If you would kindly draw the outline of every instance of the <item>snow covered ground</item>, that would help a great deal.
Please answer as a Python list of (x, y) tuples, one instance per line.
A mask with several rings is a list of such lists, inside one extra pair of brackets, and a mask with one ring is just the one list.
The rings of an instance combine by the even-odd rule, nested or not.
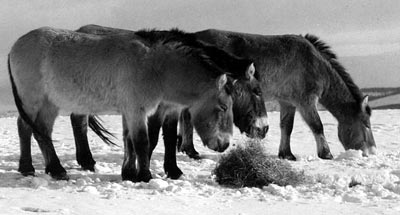
[[(155, 214), (312, 214), (400, 214), (400, 110), (374, 111), (371, 121), (378, 149), (377, 156), (364, 158), (358, 150), (345, 152), (337, 137), (337, 122), (328, 112), (320, 112), (324, 125), (325, 133), (335, 159), (330, 161), (320, 160), (316, 155), (316, 144), (309, 129), (297, 114), (292, 138), (292, 151), (300, 161), (290, 162), (293, 167), (304, 171), (312, 179), (304, 185), (295, 187), (270, 185), (262, 189), (254, 188), (231, 189), (219, 186), (211, 173), (220, 155), (203, 147), (196, 135), (196, 148), (205, 158), (199, 161), (190, 159), (183, 154), (178, 154), (178, 165), (185, 174), (178, 180), (166, 180), (163, 170), (163, 143), (159, 142), (151, 162), (151, 169), (154, 179), (147, 183), (134, 183), (120, 180), (120, 172), (123, 154), (123, 148), (107, 146), (91, 132), (89, 137), (91, 149), (96, 161), (96, 173), (81, 171), (75, 160), (75, 149), (69, 117), (60, 117), (56, 122), (53, 139), (57, 140), (54, 144), (61, 161), (71, 178), (69, 181), (56, 181), (44, 174), (43, 158), (37, 145), (33, 142), (33, 161), (36, 169), (37, 177), (23, 177), (17, 172), (19, 155), (19, 145), (15, 117), (5, 117), (0, 119), (0, 214)], [(279, 124), (279, 112), (273, 112), (269, 114), (271, 127), (268, 136), (263, 142), (268, 153), (277, 155), (280, 137)], [(103, 116), (104, 125), (117, 135), (121, 134), (121, 116)], [(239, 144), (247, 138), (235, 130), (234, 143)], [(348, 187), (352, 181), (362, 185)]]

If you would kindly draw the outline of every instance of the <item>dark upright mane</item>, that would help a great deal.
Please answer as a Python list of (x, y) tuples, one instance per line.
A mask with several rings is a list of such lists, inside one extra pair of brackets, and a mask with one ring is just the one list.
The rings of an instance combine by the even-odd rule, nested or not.
[(363, 95), (359, 88), (354, 82), (350, 75), (346, 72), (345, 68), (339, 63), (336, 55), (326, 43), (321, 40), (316, 36), (309, 34), (307, 34), (303, 37), (306, 39), (315, 47), (330, 64), (331, 66), (337, 73), (341, 78), (358, 104), (360, 104), (363, 100)]
[(197, 40), (195, 34), (191, 33), (187, 33), (183, 31), (176, 28), (174, 28), (168, 31), (150, 30), (140, 30), (136, 32), (137, 35), (143, 38), (148, 42), (152, 44), (159, 42), (167, 43), (174, 42), (178, 42), (185, 46), (190, 47), (193, 51), (197, 51), (198, 56), (200, 56), (205, 63), (214, 67), (216, 66), (219, 68), (213, 68), (219, 70), (223, 69), (223, 70), (227, 69), (228, 70), (223, 72), (230, 75), (234, 78), (242, 78), (245, 74), (243, 73), (252, 62), (248, 59), (240, 58), (224, 51), (214, 46), (206, 44)]

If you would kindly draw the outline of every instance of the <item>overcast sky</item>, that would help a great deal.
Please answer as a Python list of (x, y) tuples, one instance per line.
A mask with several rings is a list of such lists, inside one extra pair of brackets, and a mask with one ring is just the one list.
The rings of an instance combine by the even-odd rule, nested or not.
[(6, 55), (17, 38), (30, 30), (43, 26), (50, 26), (59, 28), (74, 29), (86, 24), (98, 24), (113, 27), (126, 28), (136, 30), (142, 28), (155, 28), (164, 29), (174, 27), (178, 27), (188, 31), (195, 31), (210, 28), (214, 28), (261, 34), (279, 34), (290, 33), (297, 34), (312, 33), (327, 41), (340, 56), (370, 55), (400, 50), (400, 0), (254, 0), (131, 0), (0, 0), (0, 55)]

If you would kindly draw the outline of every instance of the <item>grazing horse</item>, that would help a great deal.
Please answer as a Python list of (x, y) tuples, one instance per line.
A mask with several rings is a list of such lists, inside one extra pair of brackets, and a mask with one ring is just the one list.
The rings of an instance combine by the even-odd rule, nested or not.
[[(254, 74), (248, 74), (246, 78), (237, 80), (233, 87), (233, 103), (234, 123), (238, 126), (241, 131), (246, 133), (250, 137), (264, 138), (268, 128), (267, 115), (259, 83), (256, 78), (252, 78)], [(175, 111), (168, 111), (168, 107), (161, 103), (154, 115), (148, 117), (148, 123), (150, 146), (150, 156), (157, 144), (159, 135), (159, 131), (162, 126), (164, 136), (165, 154), (164, 168), (168, 177), (177, 178), (182, 174), (176, 164), (176, 154), (175, 149), (177, 137), (177, 126), (179, 113)], [(101, 35), (108, 35), (117, 34), (124, 35), (135, 34), (140, 36), (150, 45), (155, 43), (168, 37), (175, 40), (188, 42), (193, 46), (199, 46), (216, 51), (214, 47), (204, 47), (204, 44), (199, 43), (191, 34), (186, 34), (178, 30), (166, 31), (148, 31), (144, 30), (136, 32), (127, 30), (106, 27), (95, 25), (86, 25), (78, 29), (77, 32)], [(90, 164), (94, 165), (94, 161), (92, 157), (87, 143), (87, 137), (81, 135), (82, 139), (86, 141), (80, 141), (76, 138), (77, 154), (77, 160), (88, 160)], [(230, 71), (237, 71), (237, 65), (227, 57), (222, 58), (227, 54), (220, 53), (219, 59), (221, 59), (218, 63), (224, 63), (220, 66), (229, 68)], [(81, 118), (71, 118), (72, 124), (85, 125), (86, 120), (82, 115)], [(86, 131), (86, 125), (79, 127), (74, 127), (74, 133), (84, 133), (80, 130)], [(199, 153), (190, 156), (199, 159)], [(79, 147), (86, 149), (78, 152)], [(91, 115), (88, 119), (94, 119)]]
[[(189, 106), (194, 119), (193, 122), (199, 134), (210, 148), (222, 148), (229, 144), (232, 133), (233, 118), (232, 113), (232, 87), (235, 81), (226, 75), (230, 71), (217, 65), (218, 58), (209, 50), (189, 46), (182, 42), (163, 40), (149, 47), (134, 35), (99, 35), (87, 34), (66, 30), (44, 27), (32, 31), (19, 38), (13, 46), (9, 54), (8, 63), (9, 74), (16, 105), (20, 115), (17, 121), (21, 147), (21, 159), (19, 171), (25, 175), (33, 174), (34, 170), (30, 157), (30, 148), (32, 132), (39, 145), (45, 160), (45, 172), (57, 179), (67, 179), (68, 177), (55, 152), (51, 137), (52, 129), (59, 110), (84, 115), (100, 113), (106, 111), (117, 111), (122, 114), (123, 121), (125, 150), (121, 176), (123, 180), (148, 181), (152, 178), (149, 168), (149, 145), (147, 123), (147, 116), (154, 112), (160, 103), (168, 104), (177, 109)], [(241, 75), (249, 74), (249, 68), (253, 68), (250, 61), (242, 59), (232, 58), (231, 61), (241, 65)], [(229, 129), (222, 131), (216, 126), (224, 122)]]
[[(269, 36), (241, 33), (210, 29), (194, 33), (197, 39), (216, 46), (238, 56), (252, 59), (259, 74), (262, 85), (263, 96), (267, 100), (277, 100), (280, 105), (280, 118), (281, 138), (278, 157), (296, 161), (296, 157), (292, 154), (290, 146), (290, 137), (293, 127), (294, 117), (296, 108), (313, 132), (317, 145), (317, 153), (320, 158), (329, 159), (333, 158), (324, 135), (323, 126), (317, 111), (317, 105), (319, 101), (338, 121), (338, 136), (345, 150), (351, 149), (362, 150), (364, 156), (375, 153), (376, 147), (370, 124), (371, 109), (368, 105), (368, 97), (364, 96), (345, 69), (339, 62), (336, 56), (327, 45), (314, 35), (299, 36), (291, 35)], [(189, 121), (183, 118), (191, 115), (185, 113), (182, 120), (183, 128), (189, 128), (181, 132), (184, 140), (182, 144), (183, 150), (194, 149), (191, 139), (192, 132)]]

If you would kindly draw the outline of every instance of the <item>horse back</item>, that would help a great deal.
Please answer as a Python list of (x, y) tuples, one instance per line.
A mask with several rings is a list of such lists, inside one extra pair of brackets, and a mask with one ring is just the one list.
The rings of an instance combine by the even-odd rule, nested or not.
[(133, 34), (136, 32), (132, 31), (123, 29), (115, 28), (108, 27), (91, 24), (80, 27), (78, 30), (75, 31), (78, 32), (91, 34), (102, 35), (113, 35), (117, 34), (121, 35), (128, 34)]
[(301, 98), (304, 94), (309, 95), (320, 95), (327, 78), (328, 64), (326, 61), (310, 42), (300, 35), (261, 35), (210, 29), (194, 33), (198, 39), (217, 46), (240, 57), (249, 58), (255, 63), (256, 69), (263, 84), (263, 93), (266, 100), (296, 97)]
[[(83, 112), (98, 112), (91, 108), (102, 107), (108, 109), (119, 106), (122, 101), (121, 97), (126, 94), (135, 96), (131, 93), (142, 91), (137, 89), (141, 87), (140, 81), (144, 73), (142, 69), (148, 49), (142, 42), (132, 39), (84, 34), (66, 30), (56, 29), (46, 27), (34, 30), (23, 36), (15, 43), (10, 53), (12, 72), (15, 77), (17, 86), (23, 97), (32, 97), (32, 94), (42, 95), (42, 97), (46, 97), (58, 106), (78, 112), (84, 107), (90, 109)], [(67, 101), (79, 101), (72, 104)]]

